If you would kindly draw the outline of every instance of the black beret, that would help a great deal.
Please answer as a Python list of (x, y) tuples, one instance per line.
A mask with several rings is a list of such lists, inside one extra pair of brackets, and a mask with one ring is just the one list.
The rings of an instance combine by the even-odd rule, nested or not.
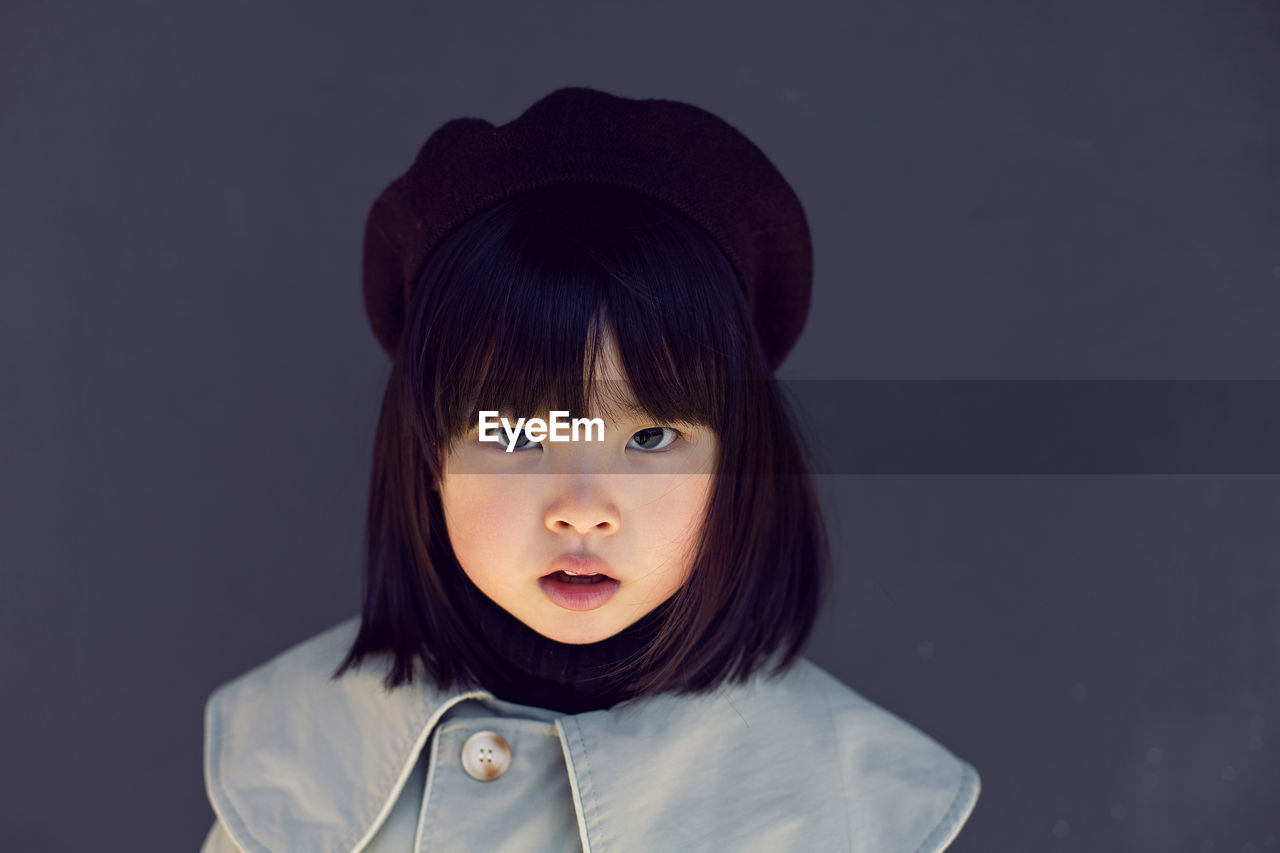
[(363, 251), (363, 291), (365, 307), (378, 342), (394, 360), (408, 305), (429, 255), (452, 230), (474, 215), (515, 194), (552, 184), (589, 183), (627, 188), (674, 207), (705, 230), (728, 258), (738, 277), (770, 367), (776, 369), (793, 346), (806, 320), (812, 283), (812, 247), (805, 214), (799, 199), (775, 166), (759, 148), (722, 118), (691, 104), (664, 99), (630, 99), (579, 86), (552, 91), (507, 124), (497, 126), (477, 118), (450, 119), (428, 138), (410, 168), (377, 197), (367, 218)]

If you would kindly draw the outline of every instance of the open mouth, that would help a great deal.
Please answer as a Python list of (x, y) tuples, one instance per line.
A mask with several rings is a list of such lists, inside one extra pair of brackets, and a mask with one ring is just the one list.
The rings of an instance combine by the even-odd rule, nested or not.
[(602, 573), (575, 573), (560, 570), (553, 572), (545, 577), (558, 582), (572, 584), (597, 584), (614, 579)]
[(620, 581), (600, 572), (578, 573), (558, 569), (538, 579), (539, 586), (550, 600), (565, 610), (580, 611), (593, 610), (601, 606), (611, 598), (620, 586)]

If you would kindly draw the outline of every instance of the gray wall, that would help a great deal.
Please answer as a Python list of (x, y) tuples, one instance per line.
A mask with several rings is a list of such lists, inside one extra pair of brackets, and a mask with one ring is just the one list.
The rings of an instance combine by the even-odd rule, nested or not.
[[(42, 3), (8, 1), (0, 8), (0, 389), (3, 720), (7, 737), (0, 816), (4, 848), (34, 851), (96, 849), (195, 850), (212, 820), (201, 777), (202, 702), (215, 686), (357, 610), (361, 528), (376, 404), (388, 366), (364, 320), (359, 293), (360, 240), (368, 206), (438, 124), (464, 114), (504, 123), (554, 87), (585, 84), (628, 96), (686, 99), (727, 118), (770, 154), (809, 210), (817, 260), (813, 315), (780, 376), (792, 379), (1277, 379), (1280, 368), (1280, 10), (1265, 0), (1202, 2), (731, 3), (617, 4)], [(1279, 481), (1260, 476), (821, 476), (839, 574), (809, 655), (862, 693), (927, 732), (980, 769), (985, 789), (955, 851), (1265, 851), (1280, 845)]]

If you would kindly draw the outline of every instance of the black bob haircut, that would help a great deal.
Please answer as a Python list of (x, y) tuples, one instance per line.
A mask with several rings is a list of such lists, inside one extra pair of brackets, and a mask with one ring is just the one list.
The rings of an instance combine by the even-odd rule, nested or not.
[(828, 543), (812, 481), (808, 453), (761, 348), (736, 273), (709, 235), (673, 208), (622, 187), (559, 185), (529, 190), (474, 215), (449, 234), (428, 260), (413, 296), (381, 405), (376, 433), (364, 545), (362, 626), (335, 678), (370, 655), (388, 653), (387, 690), (412, 681), (418, 664), (439, 689), (478, 683), (485, 668), (471, 624), (449, 593), (466, 579), (449, 542), (438, 491), (442, 451), (470, 430), (479, 407), (526, 413), (550, 409), (584, 412), (594, 396), (593, 371), (604, 327), (611, 332), (633, 397), (655, 424), (696, 423), (714, 428), (720, 450), (708, 510), (687, 582), (661, 606), (661, 625), (643, 650), (607, 674), (623, 680), (629, 696), (710, 691), (726, 680), (741, 682), (762, 669), (779, 676), (799, 657), (813, 627), (828, 581)]

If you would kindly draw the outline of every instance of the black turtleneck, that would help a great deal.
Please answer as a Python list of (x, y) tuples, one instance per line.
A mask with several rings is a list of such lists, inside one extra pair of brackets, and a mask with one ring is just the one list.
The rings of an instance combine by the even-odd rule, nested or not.
[(569, 644), (557, 642), (534, 631), (483, 594), (461, 571), (458, 602), (474, 628), (474, 640), (481, 648), (487, 664), (475, 674), (484, 688), (501, 700), (574, 714), (608, 708), (629, 697), (617, 677), (591, 678), (635, 654), (653, 637), (661, 623), (663, 607), (658, 608), (612, 637), (591, 644)]

